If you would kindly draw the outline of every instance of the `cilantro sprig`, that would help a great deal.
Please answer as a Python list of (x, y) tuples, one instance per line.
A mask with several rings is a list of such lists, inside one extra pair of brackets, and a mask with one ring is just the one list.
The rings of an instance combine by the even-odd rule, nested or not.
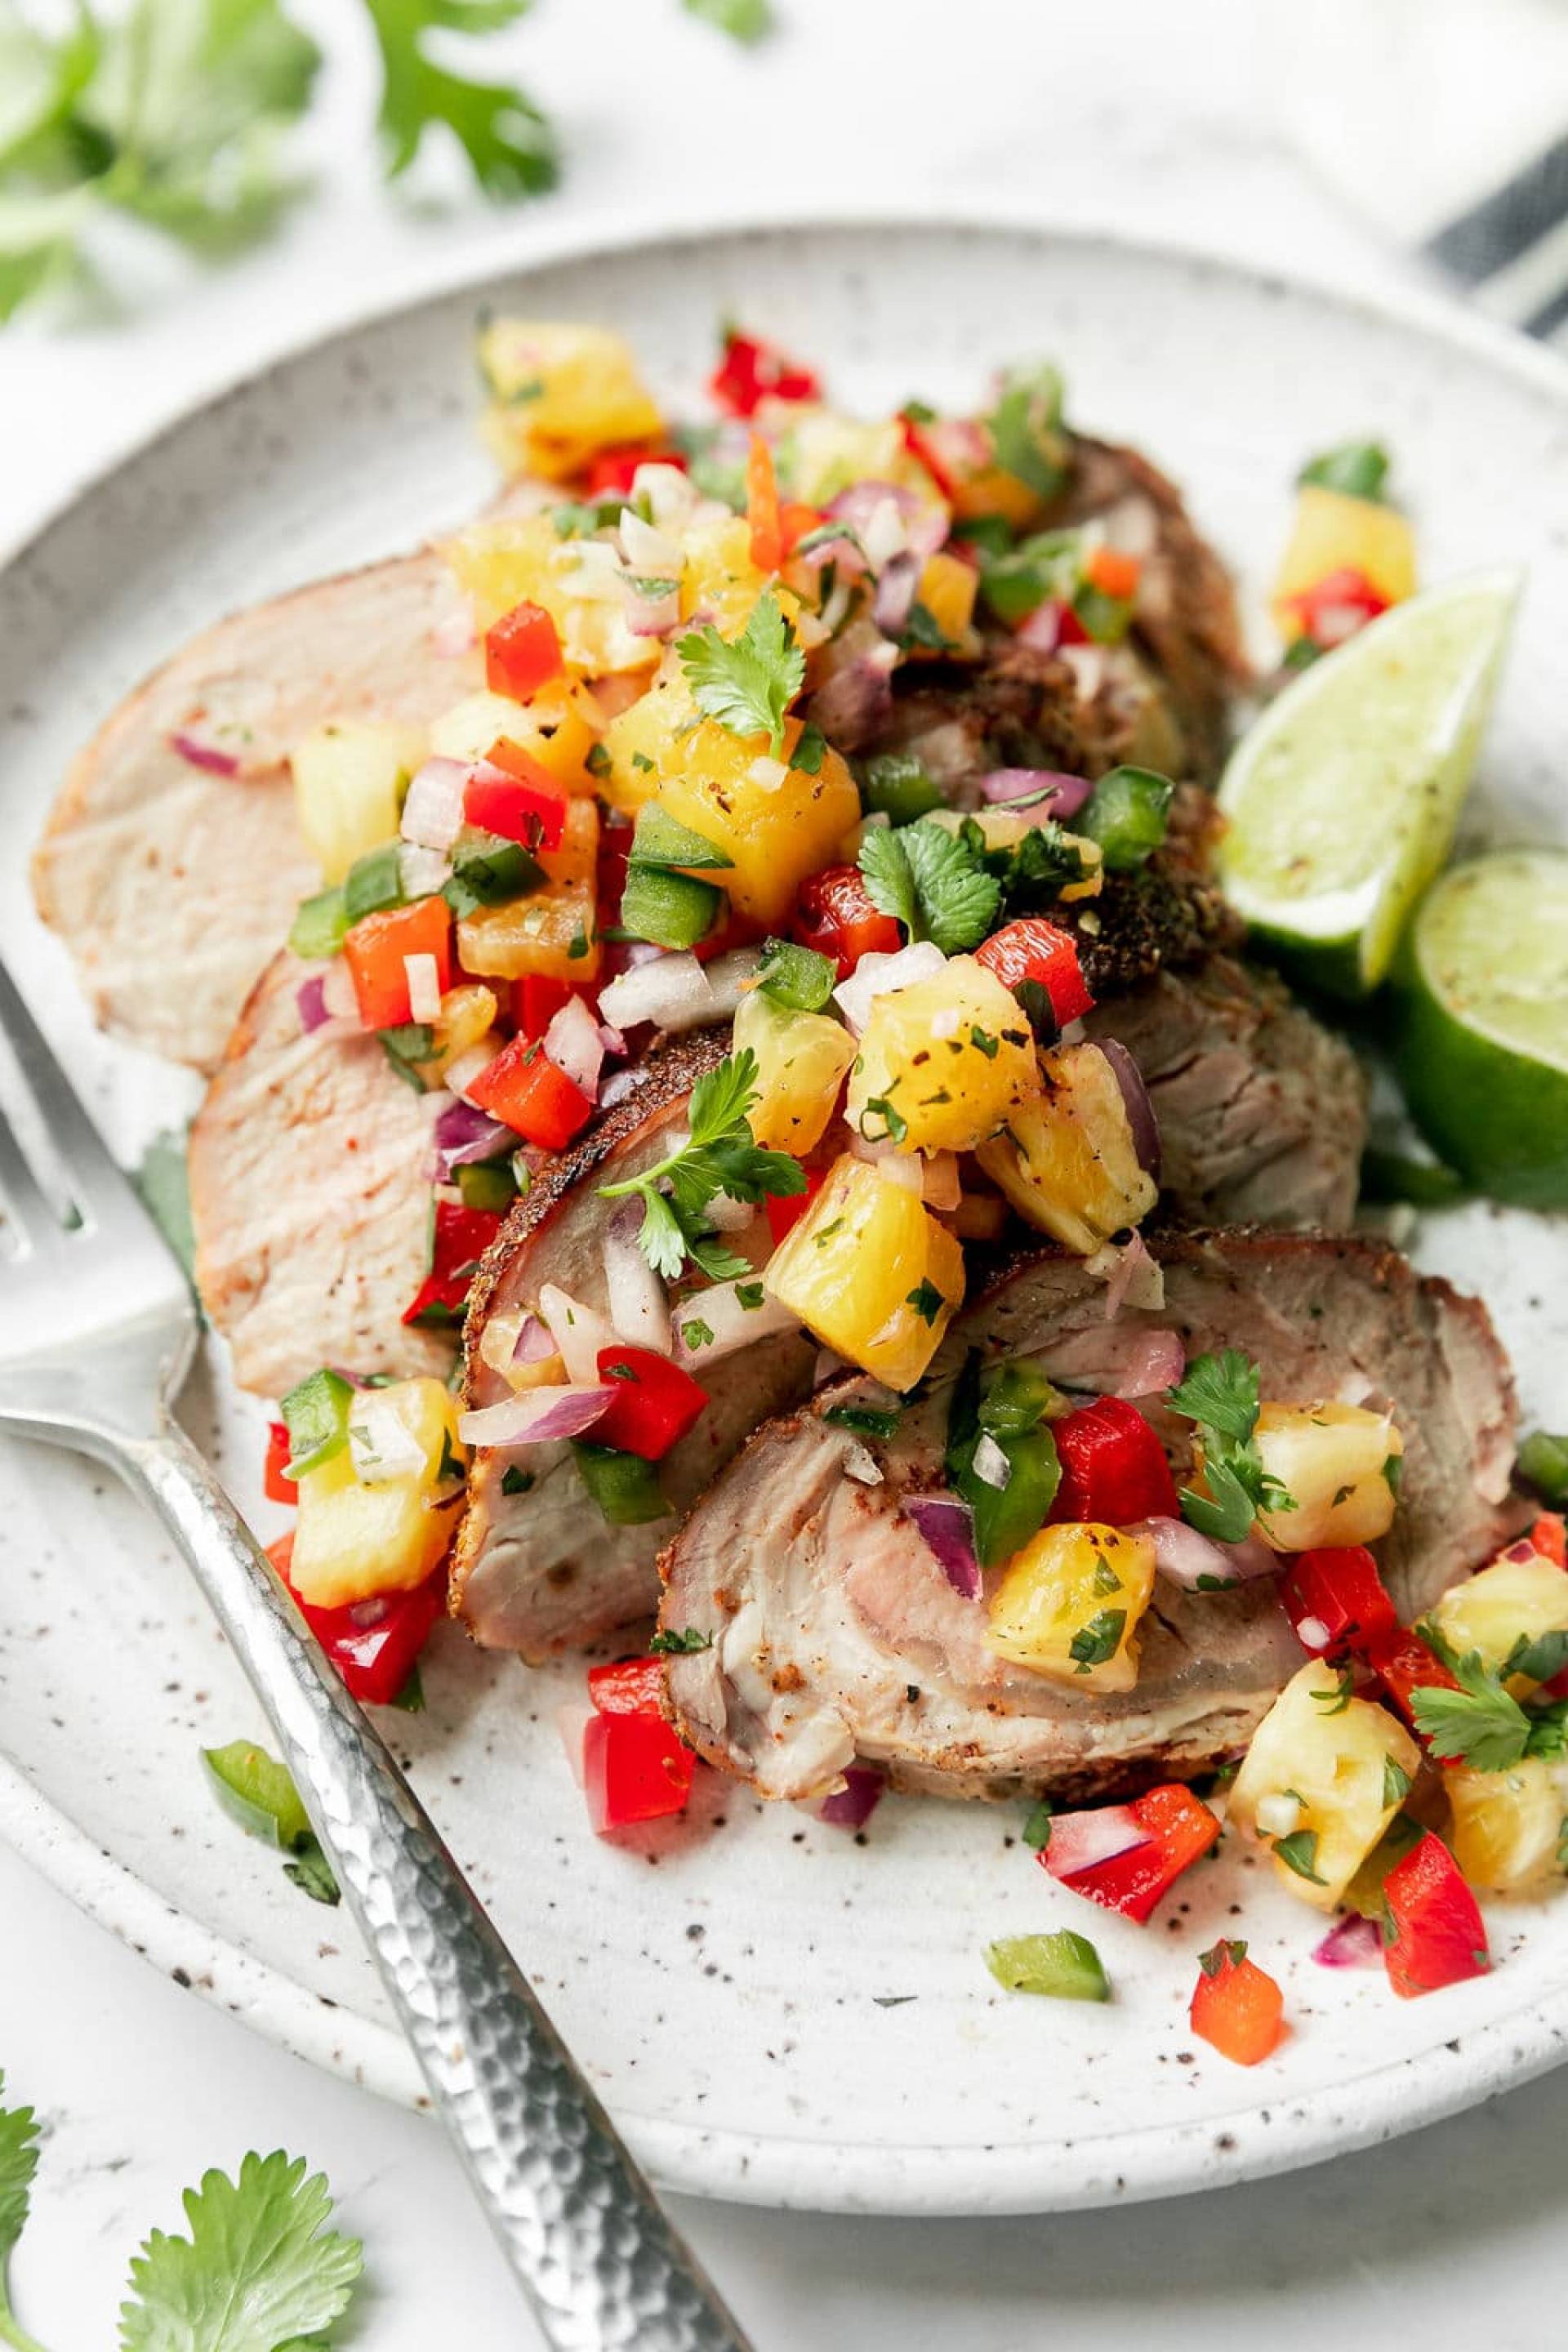
[(1265, 1470), (1254, 1441), (1259, 1408), (1259, 1368), (1240, 1349), (1228, 1349), (1194, 1358), (1182, 1381), (1169, 1391), (1167, 1402), (1173, 1411), (1194, 1423), (1202, 1450), (1206, 1496), (1186, 1487), (1179, 1493), (1183, 1517), (1199, 1532), (1216, 1543), (1243, 1541), (1259, 1511), (1280, 1512), (1295, 1508), (1295, 1501), (1279, 1479)]
[(804, 1192), (806, 1180), (800, 1163), (786, 1154), (757, 1146), (745, 1116), (758, 1094), (758, 1064), (748, 1047), (698, 1080), (690, 1096), (688, 1139), (679, 1149), (640, 1174), (597, 1189), (605, 1198), (638, 1197), (645, 1206), (637, 1241), (650, 1265), (668, 1282), (678, 1279), (688, 1257), (713, 1280), (735, 1279), (752, 1273), (751, 1264), (715, 1235), (705, 1216), (710, 1203), (720, 1193), (746, 1203)]
[(977, 865), (970, 846), (957, 835), (935, 822), (921, 820), (900, 828), (876, 827), (866, 833), (858, 859), (869, 898), (880, 912), (892, 916), (904, 926), (910, 941), (930, 940), (945, 954), (963, 952), (979, 944), (994, 924), (1001, 903), (1001, 885)]
[(768, 736), (770, 754), (777, 759), (783, 752), (785, 713), (805, 682), (805, 655), (772, 589), (761, 594), (738, 638), (727, 641), (710, 623), (688, 632), (677, 642), (677, 652), (699, 709), (740, 737)]
[(1436, 1685), (1418, 1685), (1411, 1691), (1410, 1703), (1415, 1723), (1439, 1761), (1459, 1760), (1480, 1771), (1507, 1771), (1527, 1756), (1557, 1759), (1568, 1752), (1568, 1700), (1522, 1704), (1505, 1687), (1507, 1679), (1519, 1672), (1544, 1680), (1559, 1670), (1568, 1654), (1568, 1637), (1549, 1635), (1535, 1642), (1521, 1636), (1499, 1672), (1488, 1667), (1478, 1651), (1458, 1654), (1433, 1620), (1417, 1624), (1416, 1632), (1460, 1686), (1456, 1691)]
[[(0, 2105), (0, 2341), (20, 2347), (20, 2352), (39, 2352), (33, 2340), (23, 2333), (14, 2313), (9, 2293), (8, 2273), (10, 2259), (22, 2233), (30, 2208), (31, 2191), (38, 2163), (38, 2126), (31, 2107), (9, 2109)], [(5, 2075), (0, 2072), (0, 2095), (5, 2092)]]

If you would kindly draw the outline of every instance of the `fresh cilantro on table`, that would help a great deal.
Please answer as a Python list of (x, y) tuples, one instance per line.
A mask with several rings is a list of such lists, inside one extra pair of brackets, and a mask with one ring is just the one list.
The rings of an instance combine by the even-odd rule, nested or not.
[[(8, 2265), (27, 2218), (32, 2185), (38, 2165), (38, 2127), (32, 2108), (0, 2109), (0, 2340), (17, 2348), (17, 2352), (39, 2352), (39, 2347), (20, 2329), (10, 2303)], [(0, 2095), (4, 2094), (5, 2077), (0, 2072)]]
[(752, 45), (765, 37), (773, 27), (770, 0), (681, 0), (686, 12), (708, 23), (742, 45)]
[(1182, 1516), (1199, 1532), (1217, 1543), (1243, 1541), (1258, 1512), (1294, 1509), (1294, 1500), (1278, 1479), (1264, 1470), (1253, 1439), (1259, 1410), (1259, 1368), (1239, 1349), (1228, 1349), (1198, 1357), (1190, 1364), (1183, 1381), (1170, 1391), (1167, 1401), (1173, 1411), (1194, 1423), (1203, 1452), (1203, 1474), (1208, 1492), (1204, 1496), (1188, 1487), (1181, 1490)]
[(242, 2160), (237, 2183), (215, 2168), (183, 2198), (188, 2237), (153, 2231), (131, 2265), (132, 2297), (120, 2309), (121, 2352), (296, 2352), (320, 2345), (326, 2330), (345, 2313), (363, 2267), (361, 2243), (328, 2228), (334, 2207), (323, 2176), (306, 2177), (305, 2161), (277, 2151), (264, 2158), (250, 2152)]
[(598, 1188), (602, 1198), (639, 1197), (645, 1207), (638, 1242), (650, 1265), (668, 1282), (678, 1278), (688, 1256), (714, 1280), (742, 1278), (753, 1271), (749, 1262), (726, 1246), (709, 1228), (705, 1212), (717, 1194), (747, 1202), (797, 1194), (806, 1188), (801, 1163), (784, 1153), (762, 1149), (754, 1141), (745, 1114), (757, 1094), (758, 1065), (749, 1047), (697, 1080), (690, 1096), (688, 1139), (670, 1154), (636, 1177)]
[(969, 844), (934, 821), (921, 820), (899, 828), (875, 826), (865, 835), (858, 859), (869, 898), (879, 911), (900, 921), (911, 940), (930, 940), (946, 954), (963, 952), (980, 944), (994, 922), (1001, 902), (1000, 884), (978, 866)]
[(414, 161), (427, 129), (440, 123), (449, 129), (465, 152), (477, 182), (487, 194), (502, 199), (538, 194), (554, 185), (559, 162), (551, 128), (535, 104), (516, 87), (474, 80), (435, 63), (426, 52), (423, 37), (432, 30), (480, 36), (505, 27), (525, 14), (531, 0), (364, 0), (383, 60), (383, 90), (377, 126), (389, 178), (397, 176)]
[(772, 590), (760, 596), (738, 638), (728, 642), (710, 623), (688, 632), (677, 642), (677, 652), (699, 709), (742, 737), (766, 734), (773, 757), (782, 756), (785, 711), (805, 683), (805, 655)]
[(1459, 1654), (1430, 1619), (1415, 1629), (1459, 1685), (1457, 1691), (1435, 1685), (1415, 1686), (1410, 1693), (1411, 1713), (1433, 1756), (1442, 1761), (1459, 1760), (1480, 1771), (1507, 1771), (1527, 1756), (1559, 1758), (1568, 1749), (1568, 1700), (1523, 1705), (1505, 1687), (1504, 1675), (1522, 1671), (1518, 1659), (1530, 1654), (1531, 1644), (1517, 1645), (1500, 1675), (1486, 1666), (1478, 1651)]

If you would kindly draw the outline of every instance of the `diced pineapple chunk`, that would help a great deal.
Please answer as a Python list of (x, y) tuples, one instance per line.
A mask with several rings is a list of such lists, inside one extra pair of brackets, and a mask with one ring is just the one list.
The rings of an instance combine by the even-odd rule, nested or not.
[(366, 1392), (408, 1437), (420, 1457), (418, 1468), (371, 1484), (362, 1479), (354, 1465), (352, 1440), (356, 1408), (350, 1409), (351, 1444), (299, 1479), (296, 1534), (289, 1573), (294, 1589), (310, 1605), (335, 1609), (382, 1592), (411, 1589), (425, 1581), (442, 1559), (455, 1529), (452, 1502), (436, 1503), (435, 1493), (468, 1458), (458, 1438), (458, 1403), (443, 1382), (429, 1377), (412, 1379)]
[(1420, 1749), (1406, 1729), (1384, 1707), (1344, 1694), (1336, 1669), (1316, 1660), (1299, 1669), (1259, 1724), (1232, 1788), (1227, 1818), (1273, 1845), (1277, 1872), (1287, 1889), (1320, 1909), (1332, 1909), (1364, 1857), (1374, 1848), (1420, 1768)]
[(1501, 1892), (1518, 1891), (1542, 1876), (1556, 1859), (1564, 1817), (1564, 1800), (1550, 1766), (1541, 1758), (1528, 1758), (1504, 1771), (1483, 1771), (1451, 1764), (1442, 1776), (1452, 1813), (1451, 1846), (1464, 1877), (1479, 1889)]
[(1089, 1521), (1047, 1526), (1012, 1559), (988, 1606), (989, 1645), (1015, 1663), (1087, 1690), (1126, 1692), (1136, 1684), (1139, 1654), (1136, 1629), (1152, 1598), (1156, 1555), (1151, 1538)]
[[(732, 640), (741, 635), (763, 590), (770, 586), (770, 575), (760, 569), (752, 557), (750, 527), (744, 517), (734, 516), (693, 525), (683, 534), (681, 543), (685, 557), (680, 583), (680, 608), (682, 619), (711, 623), (724, 638)], [(799, 601), (791, 592), (773, 583), (773, 592), (786, 620), (794, 621), (799, 614)]]
[(557, 481), (579, 471), (602, 446), (652, 439), (663, 430), (660, 413), (640, 380), (632, 352), (621, 337), (597, 326), (500, 319), (490, 323), (479, 338), (479, 363), (492, 399), (484, 418), (484, 436), (508, 474), (531, 473)]
[(1258, 1414), (1255, 1440), (1263, 1468), (1290, 1495), (1294, 1507), (1258, 1514), (1258, 1535), (1276, 1550), (1293, 1553), (1318, 1548), (1371, 1544), (1388, 1530), (1396, 1507), (1397, 1463), (1404, 1451), (1404, 1439), (1390, 1413), (1331, 1401), (1299, 1406), (1265, 1402)]
[(970, 956), (954, 956), (936, 977), (874, 997), (849, 1080), (846, 1116), (866, 1141), (888, 1140), (910, 1151), (969, 1151), (992, 1137), (1041, 1088), (1034, 1036), (1015, 996), (994, 974)]
[(1004, 1132), (978, 1149), (979, 1164), (1025, 1219), (1079, 1255), (1090, 1255), (1114, 1234), (1139, 1223), (1156, 1202), (1158, 1187), (1140, 1164), (1121, 1087), (1110, 1059), (1096, 1046), (1086, 1044), (1052, 1049), (1037, 1056), (1044, 1091), (1010, 1118)]
[(966, 645), (971, 629), (979, 578), (978, 568), (942, 551), (928, 559), (920, 577), (915, 597), (930, 614), (949, 646)]
[(587, 763), (595, 744), (605, 731), (605, 719), (590, 689), (579, 680), (559, 680), (543, 687), (525, 704), (486, 690), (474, 694), (438, 719), (430, 730), (430, 750), (440, 756), (468, 761), (486, 756), (499, 741), (506, 740), (524, 751), (569, 793), (593, 793), (596, 781)]
[(1388, 604), (1402, 601), (1415, 593), (1415, 563), (1413, 534), (1406, 518), (1389, 506), (1353, 497), (1314, 483), (1300, 488), (1292, 538), (1274, 585), (1272, 599), (1276, 625), (1289, 641), (1301, 635), (1302, 618), (1289, 603), (1342, 568), (1360, 572)]
[(868, 1163), (846, 1156), (837, 1160), (816, 1199), (772, 1256), (763, 1276), (769, 1293), (829, 1347), (898, 1390), (907, 1390), (923, 1374), (963, 1293), (963, 1252), (954, 1238), (925, 1211), (919, 1197)]
[(885, 482), (913, 490), (923, 501), (940, 505), (930, 474), (910, 453), (898, 418), (869, 422), (848, 418), (822, 408), (802, 412), (794, 419), (776, 453), (780, 481), (789, 498), (817, 507), (826, 507), (837, 494), (864, 480)]
[(358, 857), (397, 835), (406, 783), (426, 755), (424, 731), (405, 726), (358, 721), (327, 722), (300, 740), (290, 757), (300, 835), (329, 884), (340, 882)]
[[(1478, 1651), (1485, 1665), (1495, 1671), (1501, 1666), (1521, 1636), (1533, 1642), (1545, 1634), (1568, 1630), (1568, 1573), (1537, 1554), (1519, 1562), (1503, 1557), (1444, 1594), (1432, 1613), (1441, 1632), (1460, 1655)], [(1518, 1675), (1510, 1682), (1518, 1696), (1533, 1686)]]
[(837, 1108), (841, 1081), (855, 1055), (855, 1041), (844, 1025), (823, 1014), (789, 1010), (775, 1004), (762, 989), (753, 990), (742, 998), (735, 1018), (731, 1052), (751, 1050), (757, 1059), (757, 1097), (746, 1116), (757, 1144), (803, 1157), (820, 1139)]
[(707, 719), (676, 740), (658, 778), (655, 797), (665, 812), (721, 848), (733, 862), (721, 877), (734, 912), (762, 927), (779, 928), (793, 911), (800, 883), (830, 861), (842, 836), (859, 817), (858, 791), (842, 757), (826, 747), (816, 774), (784, 765), (804, 731), (798, 719), (785, 722), (784, 760), (771, 758), (766, 736), (738, 737), (716, 720)]
[(627, 623), (627, 592), (616, 552), (606, 541), (562, 539), (548, 514), (492, 519), (473, 524), (446, 544), (445, 552), (460, 586), (473, 602), (477, 626), (482, 631), (521, 601), (530, 601), (547, 610), (555, 625), (567, 667), (588, 677), (652, 669), (660, 656), (658, 639), (635, 635)]
[(595, 873), (600, 818), (595, 801), (579, 798), (569, 803), (562, 840), (554, 850), (536, 853), (548, 880), (523, 898), (501, 905), (479, 908), (458, 923), (458, 958), (465, 971), (477, 975), (513, 979), (529, 976), (587, 982), (597, 977), (601, 950), (597, 933)]
[(668, 648), (646, 691), (608, 721), (602, 745), (610, 765), (596, 780), (603, 797), (616, 809), (633, 814), (655, 793), (666, 764), (673, 766), (679, 741), (700, 723), (700, 715), (676, 650)]
[(489, 1034), (500, 1009), (493, 991), (479, 983), (459, 983), (442, 997), (439, 1015), (433, 1026), (435, 1051), (429, 1059), (416, 1066), (428, 1087), (440, 1084), (447, 1066)]

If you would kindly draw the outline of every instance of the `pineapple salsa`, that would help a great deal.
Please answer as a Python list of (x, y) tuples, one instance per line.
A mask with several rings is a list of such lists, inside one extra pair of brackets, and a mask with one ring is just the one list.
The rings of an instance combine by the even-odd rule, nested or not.
[[(607, 1312), (550, 1285), (470, 1337), (506, 1393), (468, 1412), (437, 1377), (368, 1382), (324, 1367), (284, 1398), (268, 1463), (268, 1491), (299, 1511), (274, 1559), (356, 1693), (384, 1703), (409, 1694), (476, 1449), (504, 1455), (503, 1495), (529, 1494), (531, 1448), (572, 1446), (584, 1510), (622, 1528), (668, 1515), (659, 1465), (702, 1421), (727, 1359), (768, 1333), (794, 1331), (884, 1385), (883, 1435), (931, 1368), (982, 1253), (1032, 1232), (1086, 1262), (1116, 1306), (1161, 1307), (1161, 1271), (1138, 1235), (1158, 1200), (1158, 1134), (1131, 1055), (1087, 1035), (1085, 955), (1109, 882), (1137, 876), (1164, 842), (1175, 788), (1152, 764), (1084, 777), (1040, 766), (994, 771), (965, 814), (914, 751), (856, 757), (867, 714), (999, 627), (1037, 651), (1102, 663), (1126, 647), (1144, 560), (1110, 517), (1044, 528), (1066, 477), (1061, 383), (1048, 368), (1011, 372), (984, 415), (848, 420), (826, 406), (812, 372), (732, 331), (712, 382), (716, 423), (672, 424), (608, 331), (500, 320), (482, 334), (488, 439), (521, 491), (446, 549), (483, 650), (486, 684), (424, 730), (340, 721), (297, 745), (292, 761), (300, 832), (324, 881), (295, 919), (300, 1028), (374, 1032), (394, 1071), (428, 1104), (433, 1159), (428, 1269), (403, 1319), (457, 1333), (478, 1271), (512, 1207), (629, 1092), (650, 1040), (731, 1023), (729, 1051), (691, 1087), (686, 1127), (638, 1172), (605, 1183)], [(1027, 1358), (964, 1369), (953, 1390), (942, 1478), (921, 1528), (1000, 1660), (1080, 1696), (1131, 1692), (1160, 1579), (1201, 1595), (1274, 1578), (1304, 1659), (1212, 1804), (1174, 1780), (1125, 1804), (1031, 1815), (1026, 1842), (1060, 1884), (1139, 1921), (1228, 1826), (1260, 1843), (1288, 1892), (1342, 1918), (1319, 1954), (1331, 1964), (1383, 1954), (1396, 1993), (1425, 1993), (1489, 1965), (1475, 1889), (1517, 1892), (1557, 1866), (1568, 1784), (1568, 1588), (1562, 1521), (1549, 1515), (1413, 1628), (1402, 1626), (1375, 1552), (1396, 1521), (1405, 1435), (1375, 1400), (1261, 1395), (1258, 1367), (1234, 1348), (1191, 1357), (1172, 1336), (1140, 1402), (1066, 1395)], [(1357, 446), (1309, 467), (1275, 607), (1293, 670), (1328, 653), (1415, 589), (1409, 526), (1383, 499), (1382, 453)], [(663, 1658), (706, 1649), (709, 1636), (673, 1630), (644, 1659), (593, 1670), (580, 1769), (599, 1831), (680, 1810), (694, 1761), (664, 1717)], [(1193, 2027), (1238, 2063), (1266, 2058), (1286, 2029), (1279, 1988), (1237, 1939), (1203, 1956)], [(992, 1947), (993, 1973), (1013, 1990), (1105, 2000), (1110, 1987), (1092, 1944), (1070, 1932)], [(876, 1792), (831, 1801), (858, 1823)]]

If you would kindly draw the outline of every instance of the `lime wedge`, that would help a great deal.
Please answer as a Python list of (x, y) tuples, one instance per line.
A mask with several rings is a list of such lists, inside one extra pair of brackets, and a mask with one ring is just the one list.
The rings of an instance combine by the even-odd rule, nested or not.
[(1520, 588), (1518, 572), (1500, 570), (1457, 582), (1397, 605), (1292, 681), (1248, 730), (1231, 757), (1218, 793), (1228, 824), (1220, 851), (1221, 879), (1227, 897), (1262, 942), (1309, 981), (1347, 996), (1364, 996), (1385, 977), (1410, 908), (1444, 861), (1471, 775)]
[(1436, 1150), (1476, 1186), (1500, 1199), (1537, 1207), (1568, 1207), (1568, 850), (1521, 849), (1498, 852), (1455, 867), (1435, 885), (1420, 906), (1399, 960), (1397, 1031), (1401, 1075), (1411, 1110)]

